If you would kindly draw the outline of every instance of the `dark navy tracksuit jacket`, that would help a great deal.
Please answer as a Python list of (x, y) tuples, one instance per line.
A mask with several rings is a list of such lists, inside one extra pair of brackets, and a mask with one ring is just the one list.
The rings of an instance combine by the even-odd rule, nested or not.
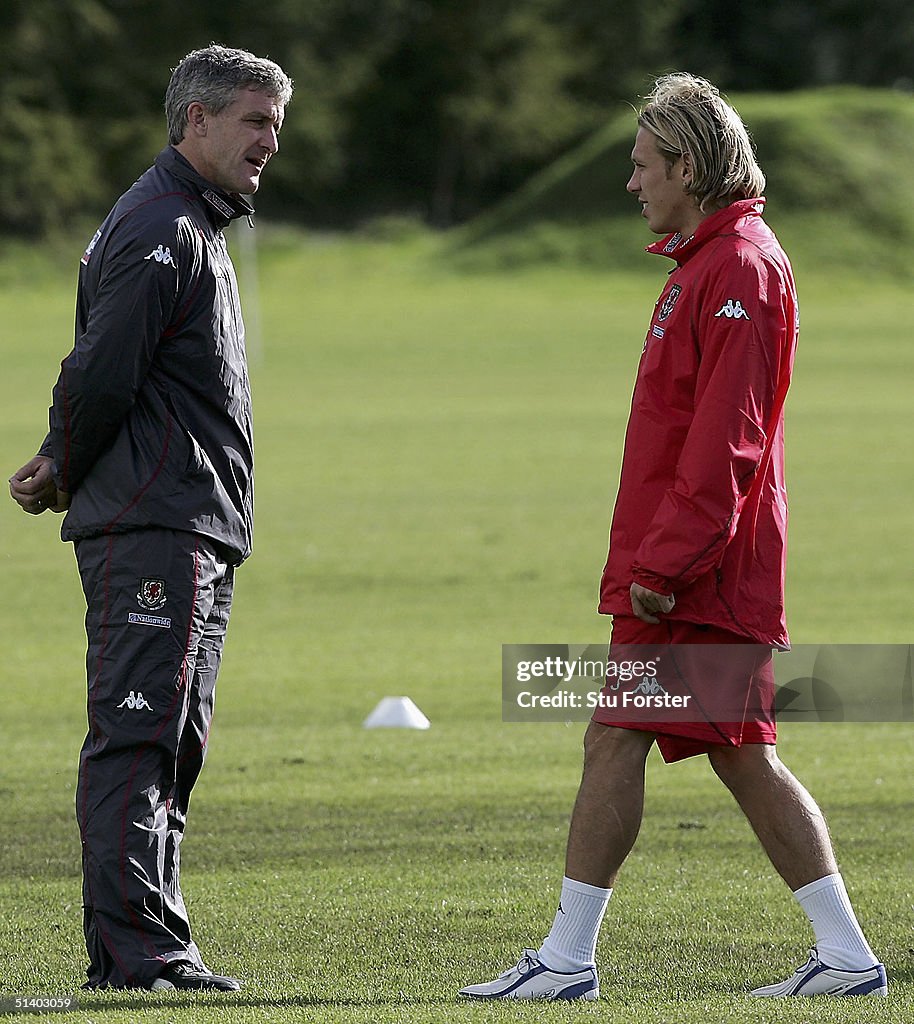
[(253, 212), (249, 204), (210, 185), (170, 146), (112, 209), (81, 260), (74, 349), (63, 361), (50, 412), (50, 432), (41, 453), (54, 456), (58, 487), (73, 494), (61, 534), (66, 541), (151, 526), (191, 531), (215, 540), (239, 563), (251, 552), (253, 497), (253, 441), (250, 391), (244, 349), (244, 332), (234, 273), (222, 231), (231, 220)]

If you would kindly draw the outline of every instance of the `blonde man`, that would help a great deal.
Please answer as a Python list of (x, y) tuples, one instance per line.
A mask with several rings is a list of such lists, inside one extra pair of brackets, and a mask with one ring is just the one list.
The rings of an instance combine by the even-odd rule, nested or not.
[[(601, 593), (600, 612), (614, 616), (610, 661), (653, 654), (663, 668), (649, 683), (672, 698), (655, 713), (607, 705), (597, 710), (585, 736), (585, 768), (570, 827), (560, 904), (547, 939), (492, 982), (468, 986), (460, 994), (477, 999), (595, 999), (600, 994), (594, 956), (599, 929), (619, 871), (638, 835), (643, 813), (645, 759), (655, 742), (667, 762), (702, 754), (738, 802), (774, 866), (809, 917), (817, 942), (808, 961), (787, 981), (754, 990), (756, 996), (887, 994), (886, 975), (859, 927), (837, 867), (824, 817), (813, 799), (777, 757), (771, 649), (788, 646), (783, 596), (787, 510), (784, 480), (783, 409), (791, 375), (799, 321), (791, 264), (763, 218), (765, 180), (740, 117), (709, 82), (684, 73), (659, 78), (639, 116), (627, 191), (637, 199), (650, 230), (663, 238), (648, 249), (675, 262), (651, 318), (637, 375)], [(667, 710), (673, 696), (690, 708), (679, 716)], [(617, 696), (618, 682), (608, 681), (604, 693)]]

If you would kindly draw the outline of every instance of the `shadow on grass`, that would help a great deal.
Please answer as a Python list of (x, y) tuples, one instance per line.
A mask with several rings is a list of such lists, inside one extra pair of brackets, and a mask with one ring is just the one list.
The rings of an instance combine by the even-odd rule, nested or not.
[(150, 994), (150, 998), (143, 998), (135, 995), (106, 998), (94, 997), (87, 999), (77, 997), (79, 1012), (132, 1011), (197, 1008), (202, 1010), (212, 1008), (229, 1010), (243, 1008), (277, 1009), (297, 1007), (352, 1008), (378, 1006), (420, 1007), (449, 1006), (464, 1002), (455, 997), (451, 999), (423, 999), (399, 995), (381, 996), (367, 996), (363, 998), (301, 995), (275, 998), (237, 995), (205, 995), (201, 993), (187, 992), (181, 996), (171, 995), (164, 997)]

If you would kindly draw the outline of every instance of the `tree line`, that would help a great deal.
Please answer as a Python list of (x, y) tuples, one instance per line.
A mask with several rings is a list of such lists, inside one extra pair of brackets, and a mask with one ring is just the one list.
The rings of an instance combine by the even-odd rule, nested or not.
[(275, 0), (259, 7), (240, 0), (3, 0), (0, 20), (0, 233), (39, 236), (97, 216), (146, 167), (165, 140), (162, 100), (170, 70), (187, 51), (215, 40), (277, 59), (297, 82), (281, 139), (282, 157), (270, 169), (257, 208), (268, 215), (318, 226), (345, 226), (386, 214), (409, 214), (441, 227), (463, 221), (506, 193), (646, 91), (654, 75), (683, 68), (710, 78), (727, 91), (785, 90), (838, 83), (911, 89), (914, 76), (914, 6), (907, 0), (740, 0), (643, 0), (638, 4), (609, 0)]

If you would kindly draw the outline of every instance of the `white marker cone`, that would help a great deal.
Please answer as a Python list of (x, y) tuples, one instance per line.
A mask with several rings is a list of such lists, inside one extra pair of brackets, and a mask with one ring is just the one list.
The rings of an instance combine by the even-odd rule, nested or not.
[(405, 728), (425, 730), (431, 726), (428, 719), (408, 696), (398, 697), (384, 697), (369, 715), (363, 723), (363, 728)]

